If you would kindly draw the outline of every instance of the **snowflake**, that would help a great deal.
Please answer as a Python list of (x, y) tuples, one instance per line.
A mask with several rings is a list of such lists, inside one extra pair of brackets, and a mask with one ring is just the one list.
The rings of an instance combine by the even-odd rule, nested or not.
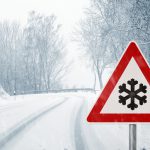
[(138, 83), (138, 81), (134, 79), (130, 79), (132, 80), (127, 81), (127, 83), (131, 88), (130, 90), (127, 88), (125, 83), (123, 83), (123, 84), (119, 86), (119, 93), (121, 93), (125, 92), (127, 95), (125, 96), (119, 95), (119, 103), (122, 103), (122, 105), (126, 105), (128, 99), (128, 102), (130, 99), (130, 103), (126, 106), (132, 110), (136, 109), (134, 108), (138, 108), (138, 106), (136, 102), (135, 104), (135, 100), (138, 100), (140, 105), (142, 105), (147, 102), (147, 97), (146, 95), (142, 96), (139, 95), (140, 92), (145, 93), (147, 92), (147, 86), (143, 85), (144, 84), (139, 84), (139, 88), (137, 89), (135, 89), (135, 88)]

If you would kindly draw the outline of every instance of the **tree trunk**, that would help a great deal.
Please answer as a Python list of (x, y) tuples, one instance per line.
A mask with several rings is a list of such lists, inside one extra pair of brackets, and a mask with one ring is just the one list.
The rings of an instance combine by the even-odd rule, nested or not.
[(103, 66), (100, 71), (98, 66), (97, 64), (97, 68), (96, 66), (97, 70), (97, 72), (98, 76), (100, 89), (102, 89), (103, 88), (102, 75), (104, 68)]
[(97, 89), (96, 88), (96, 72), (94, 64), (93, 66), (93, 71), (94, 77), (93, 90)]

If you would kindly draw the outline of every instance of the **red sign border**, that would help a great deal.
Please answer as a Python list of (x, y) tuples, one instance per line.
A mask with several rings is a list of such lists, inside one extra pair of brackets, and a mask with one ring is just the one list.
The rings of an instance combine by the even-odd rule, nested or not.
[(96, 103), (92, 109), (90, 113), (87, 118), (87, 121), (90, 122), (150, 122), (150, 113), (148, 114), (146, 113), (145, 115), (144, 113), (140, 114), (133, 113), (131, 114), (120, 114), (116, 113), (110, 114), (105, 113), (105, 114), (100, 113), (106, 102), (111, 94), (113, 90), (120, 78), (130, 61), (132, 57), (133, 58), (134, 58), (139, 67), (149, 84), (150, 86), (150, 69), (148, 64), (144, 58), (143, 54), (142, 53), (138, 47), (135, 42), (131, 42), (124, 53), (116, 68), (106, 85)]

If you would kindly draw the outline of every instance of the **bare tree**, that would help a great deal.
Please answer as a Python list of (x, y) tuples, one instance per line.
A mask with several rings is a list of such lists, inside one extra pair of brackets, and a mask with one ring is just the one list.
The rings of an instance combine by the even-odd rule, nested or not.
[[(150, 44), (149, 39), (149, 19), (150, 15), (149, 12), (150, 1), (135, 0), (131, 1), (113, 0), (91, 0), (91, 5), (86, 11), (86, 16), (82, 21), (81, 19), (80, 29), (77, 30), (78, 34), (77, 39), (86, 50), (87, 53), (93, 63), (91, 66), (94, 71), (94, 76), (98, 75), (100, 86), (102, 89), (102, 74), (104, 69), (110, 64), (116, 62), (121, 55), (124, 50), (129, 42), (133, 40), (137, 41), (141, 46), (148, 59), (150, 59), (150, 53), (149, 48)], [(95, 87), (95, 81), (94, 84)]]
[(42, 15), (34, 11), (29, 14), (29, 17), (25, 28), (21, 28), (19, 24), (15, 23), (10, 23), (7, 21), (0, 23), (0, 53), (1, 51), (0, 60), (0, 70), (1, 68), (0, 77), (0, 82), (5, 89), (11, 94), (23, 93), (26, 92), (26, 93), (30, 92), (31, 93), (44, 91), (48, 91), (52, 89), (57, 89), (61, 88), (61, 78), (64, 74), (66, 68), (63, 63), (63, 59), (65, 55), (64, 44), (62, 38), (60, 34), (60, 26), (57, 22), (55, 15), (48, 16)]
[(150, 1), (146, 0), (145, 1), (141, 0), (133, 0), (130, 4), (132, 5), (128, 11), (129, 21), (130, 25), (129, 27), (131, 32), (129, 32), (129, 37), (135, 39), (139, 44), (145, 55), (149, 61), (150, 63)]
[[(16, 90), (17, 82), (17, 81), (19, 78), (17, 75), (17, 69), (20, 69), (18, 68), (17, 68), (20, 63), (20, 58), (17, 56), (22, 53), (20, 53), (20, 47), (21, 31), (20, 27), (17, 23), (13, 23), (3, 22), (4, 23), (0, 23), (0, 45), (1, 53), (0, 58), (1, 64), (0, 62), (1, 74), (0, 73), (1, 82), (2, 86), (6, 89), (7, 89), (8, 92), (12, 93)], [(16, 63), (18, 62), (18, 64)], [(17, 59), (17, 62), (16, 61)]]
[(29, 75), (27, 75), (30, 79), (33, 87), (35, 91), (40, 90), (49, 90), (53, 88), (57, 85), (58, 86), (59, 81), (57, 81), (57, 77), (61, 74), (62, 68), (61, 62), (63, 57), (62, 54), (64, 54), (64, 45), (59, 31), (60, 29), (60, 25), (56, 23), (56, 17), (53, 15), (49, 16), (45, 16), (40, 14), (33, 11), (34, 12), (31, 12), (29, 17), (27, 27), (24, 32), (26, 44), (25, 45), (27, 59), (26, 57), (26, 66), (30, 65), (30, 70), (27, 71), (27, 74), (30, 74), (30, 78)]

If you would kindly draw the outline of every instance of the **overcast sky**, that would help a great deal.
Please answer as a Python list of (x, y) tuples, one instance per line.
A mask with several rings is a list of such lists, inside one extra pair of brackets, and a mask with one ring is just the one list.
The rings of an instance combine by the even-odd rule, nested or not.
[(70, 29), (81, 17), (85, 8), (88, 6), (89, 2), (89, 0), (0, 0), (0, 18), (3, 19), (8, 19), (21, 21), (23, 24), (26, 20), (27, 15), (31, 10), (35, 10), (38, 11), (47, 15), (49, 15), (53, 13), (57, 16), (60, 23), (63, 24), (64, 27), (68, 27), (65, 29)]
[(0, 0), (0, 20), (9, 20), (11, 21), (16, 20), (22, 24), (23, 26), (26, 22), (28, 13), (33, 10), (34, 10), (47, 15), (55, 14), (57, 16), (58, 20), (59, 23), (62, 24), (62, 29), (64, 38), (68, 40), (66, 41), (68, 53), (67, 57), (69, 62), (72, 62), (69, 73), (68, 74), (63, 81), (66, 87), (72, 86), (73, 85), (77, 87), (88, 87), (92, 86), (93, 75), (92, 74), (88, 65), (89, 64), (85, 65), (84, 56), (82, 56), (82, 49), (78, 47), (75, 43), (70, 40), (71, 38), (72, 33), (75, 27), (79, 22), (80, 19), (84, 17), (84, 13), (85, 9), (89, 6), (89, 0)]

